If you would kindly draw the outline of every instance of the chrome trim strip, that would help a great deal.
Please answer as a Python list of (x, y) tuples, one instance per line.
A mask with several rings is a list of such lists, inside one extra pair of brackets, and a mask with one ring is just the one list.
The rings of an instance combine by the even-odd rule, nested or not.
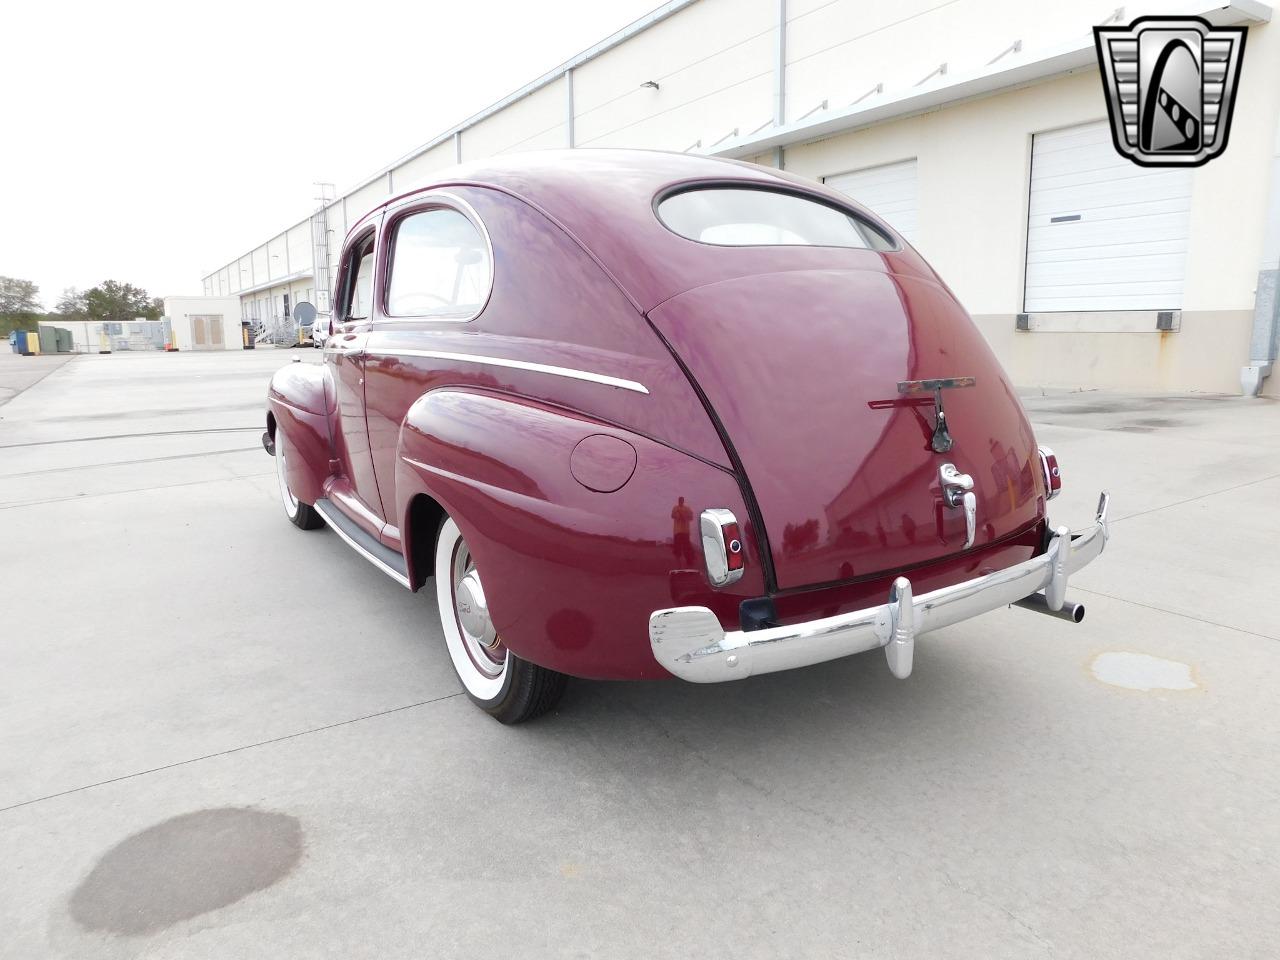
[(492, 365), (541, 373), (602, 384), (647, 395), (650, 391), (642, 384), (634, 381), (576, 369), (497, 357), (440, 351), (405, 349), (390, 350), (366, 350), (366, 356), (411, 356)]
[(337, 535), (360, 555), (370, 562), (376, 567), (406, 588), (411, 589), (411, 585), (407, 577), (388, 565), (379, 558), (369, 552), (349, 535), (342, 528), (327, 512), (325, 507), (321, 505), (321, 501), (317, 501), (313, 507), (326, 523)]
[(1102, 493), (1093, 526), (1075, 534), (1059, 526), (1046, 552), (1021, 563), (983, 576), (913, 597), (908, 578), (896, 577), (886, 604), (817, 620), (753, 631), (725, 631), (710, 608), (694, 606), (656, 610), (649, 618), (649, 634), (654, 658), (669, 672), (688, 681), (706, 683), (743, 679), (749, 676), (805, 666), (877, 648), (885, 648), (891, 671), (901, 679), (911, 673), (915, 637), (1046, 591), (1044, 605), (1050, 611), (1064, 610), (1067, 578), (1102, 553), (1109, 536), (1109, 495)]

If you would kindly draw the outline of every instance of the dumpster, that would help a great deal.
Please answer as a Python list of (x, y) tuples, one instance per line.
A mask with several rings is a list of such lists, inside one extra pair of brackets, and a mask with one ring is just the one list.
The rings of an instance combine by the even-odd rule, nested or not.
[(57, 351), (56, 329), (46, 326), (40, 326), (37, 332), (40, 352), (46, 354), (55, 354)]
[(56, 336), (56, 348), (58, 353), (71, 353), (74, 349), (74, 345), (72, 331), (64, 328), (54, 328)]
[(36, 355), (40, 353), (38, 336), (34, 331), (21, 330), (15, 331), (16, 339), (14, 350), (24, 356)]

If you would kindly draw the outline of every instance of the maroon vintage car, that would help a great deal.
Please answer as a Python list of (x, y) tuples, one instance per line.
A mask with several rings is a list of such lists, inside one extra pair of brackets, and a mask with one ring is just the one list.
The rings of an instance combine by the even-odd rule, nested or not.
[(642, 151), (578, 150), (501, 158), (456, 170), (435, 185), (390, 200), (356, 222), (343, 246), (324, 365), (288, 364), (271, 381), (264, 446), (275, 458), (286, 514), (302, 529), (327, 525), (366, 559), (411, 591), (431, 582), (451, 659), (471, 699), (504, 723), (530, 718), (555, 704), (567, 676), (728, 681), (884, 647), (895, 676), (910, 674), (915, 636), (1012, 602), (1079, 621), (1084, 608), (1065, 600), (1067, 576), (1102, 552), (1107, 536), (1105, 492), (1094, 525), (1079, 533), (1048, 526), (1045, 504), (1060, 487), (1056, 460), (1037, 443), (1013, 389), (973, 322), (940, 278), (885, 222), (837, 192), (787, 173), (734, 162)]

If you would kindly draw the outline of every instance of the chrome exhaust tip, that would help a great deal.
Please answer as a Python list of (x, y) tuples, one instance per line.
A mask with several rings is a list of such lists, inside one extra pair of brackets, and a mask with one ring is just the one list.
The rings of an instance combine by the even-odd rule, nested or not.
[(1043, 593), (1034, 593), (1022, 599), (1015, 601), (1014, 605), (1036, 612), (1071, 621), (1078, 624), (1085, 618), (1085, 605), (1068, 600), (1064, 602), (1060, 610), (1054, 611), (1048, 605), (1047, 599)]

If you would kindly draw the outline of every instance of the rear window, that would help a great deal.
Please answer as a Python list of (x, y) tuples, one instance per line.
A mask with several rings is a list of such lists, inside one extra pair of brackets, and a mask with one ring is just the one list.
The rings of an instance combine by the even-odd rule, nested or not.
[(889, 237), (867, 222), (827, 204), (793, 194), (767, 190), (724, 187), (709, 187), (676, 193), (658, 202), (657, 213), (662, 222), (675, 233), (692, 240), (713, 245), (740, 246), (791, 245), (845, 247), (862, 249), (889, 250), (896, 246)]

